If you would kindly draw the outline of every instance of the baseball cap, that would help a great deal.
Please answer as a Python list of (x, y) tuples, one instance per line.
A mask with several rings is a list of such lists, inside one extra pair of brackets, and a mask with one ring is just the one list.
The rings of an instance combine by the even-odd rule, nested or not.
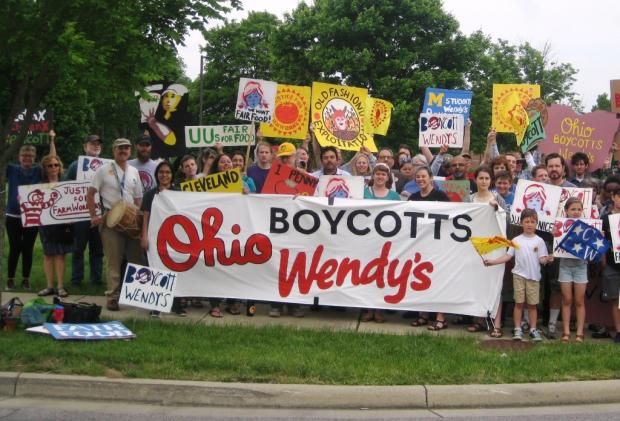
[(132, 146), (131, 142), (128, 139), (124, 138), (117, 138), (113, 143), (112, 147), (115, 148), (121, 146)]
[(92, 135), (88, 135), (85, 139), (84, 137), (83, 143), (94, 142), (98, 142), (102, 143), (102, 142), (101, 138), (98, 135), (94, 134), (90, 134)]
[(296, 150), (296, 148), (292, 143), (288, 142), (283, 142), (278, 148), (277, 153), (277, 157), (288, 156), (295, 154)]
[(149, 135), (144, 135), (143, 133), (136, 141), (136, 145), (146, 143), (151, 144), (151, 139)]

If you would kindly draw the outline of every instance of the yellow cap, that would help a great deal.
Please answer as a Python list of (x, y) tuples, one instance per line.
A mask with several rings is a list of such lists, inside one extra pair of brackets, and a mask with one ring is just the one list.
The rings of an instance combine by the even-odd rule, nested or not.
[(295, 154), (296, 150), (296, 148), (292, 143), (288, 142), (284, 142), (278, 147), (277, 156), (277, 157), (288, 156)]

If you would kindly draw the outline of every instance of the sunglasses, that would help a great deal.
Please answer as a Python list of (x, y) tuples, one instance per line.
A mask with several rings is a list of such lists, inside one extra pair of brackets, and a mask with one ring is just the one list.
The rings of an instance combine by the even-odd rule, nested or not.
[(45, 167), (50, 168), (60, 167), (60, 164), (56, 163), (52, 164), (49, 164)]

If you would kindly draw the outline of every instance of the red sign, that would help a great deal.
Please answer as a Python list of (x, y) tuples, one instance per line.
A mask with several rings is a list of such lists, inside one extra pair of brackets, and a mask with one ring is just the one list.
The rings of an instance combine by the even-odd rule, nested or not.
[(294, 169), (291, 167), (277, 162), (272, 165), (267, 177), (261, 193), (266, 194), (279, 194), (302, 195), (313, 196), (319, 181), (319, 179), (302, 170)]
[(545, 140), (540, 142), (538, 146), (541, 152), (547, 154), (555, 152), (560, 154), (568, 161), (575, 152), (583, 152), (587, 154), (590, 160), (589, 169), (591, 171), (601, 168), (609, 153), (615, 133), (618, 127), (618, 121), (613, 113), (599, 110), (589, 114), (578, 114), (569, 106), (553, 104), (548, 109), (548, 122), (545, 129), (547, 135)]

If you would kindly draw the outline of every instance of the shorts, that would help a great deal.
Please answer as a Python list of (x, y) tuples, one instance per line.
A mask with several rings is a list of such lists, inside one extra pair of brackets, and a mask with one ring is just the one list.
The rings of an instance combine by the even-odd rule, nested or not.
[(537, 305), (540, 300), (540, 291), (539, 293), (540, 284), (538, 281), (530, 280), (523, 277), (517, 274), (513, 274), (513, 279), (514, 299), (516, 304), (521, 304), (525, 302), (529, 305)]
[(558, 281), (561, 283), (579, 283), (584, 284), (588, 282), (587, 263), (583, 261), (575, 259), (570, 259), (564, 258), (560, 261), (559, 270), (559, 274)]

